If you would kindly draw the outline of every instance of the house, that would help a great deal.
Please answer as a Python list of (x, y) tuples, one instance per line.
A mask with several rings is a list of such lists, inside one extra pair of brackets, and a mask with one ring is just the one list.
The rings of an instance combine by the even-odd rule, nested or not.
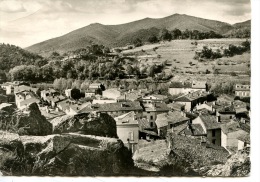
[(52, 96), (60, 95), (59, 94), (56, 90), (52, 89), (48, 88), (50, 89), (46, 90), (42, 90), (40, 96), (41, 94), (41, 100), (42, 98), (45, 102), (47, 98), (47, 97)]
[[(198, 128), (197, 126), (199, 125), (202, 127), (203, 131), (204, 132), (200, 132), (196, 135), (201, 135), (205, 134), (206, 137), (209, 142), (216, 145), (220, 146), (221, 144), (221, 123), (217, 122), (216, 117), (211, 115), (202, 114), (195, 118), (193, 121), (192, 119), (191, 128)], [(198, 125), (196, 126), (197, 123)]]
[[(17, 92), (15, 95), (15, 103), (18, 109), (21, 109), (22, 107), (26, 107), (26, 105), (30, 105), (29, 104), (34, 102), (39, 103), (40, 101), (37, 97), (37, 95), (31, 91), (20, 91), (22, 92)], [(27, 100), (29, 101), (26, 101)]]
[(212, 94), (211, 93), (199, 90), (197, 91), (183, 95), (174, 99), (174, 102), (185, 105), (185, 111), (190, 111), (196, 106), (199, 104), (203, 104), (203, 103), (208, 101), (211, 96), (212, 98)]
[(144, 94), (140, 91), (134, 90), (130, 90), (126, 92), (125, 92), (120, 96), (116, 99), (120, 102), (121, 101), (137, 101), (141, 100), (141, 99), (143, 95)]
[(199, 103), (195, 106), (195, 110), (198, 111), (204, 110), (204, 109), (212, 113), (215, 113), (216, 111), (215, 107), (214, 106), (216, 105), (216, 101), (212, 101), (214, 102), (205, 102), (201, 104)]
[[(226, 123), (221, 125), (221, 146), (225, 148), (230, 153), (236, 152), (239, 148), (240, 150), (242, 146), (241, 145), (242, 142), (244, 143), (248, 142), (247, 138), (245, 137), (250, 134), (242, 129), (241, 130), (240, 124), (237, 122), (232, 121), (228, 123)], [(243, 136), (246, 141), (241, 141), (242, 140), (243, 140)], [(238, 141), (240, 137), (240, 142), (240, 144)]]
[(221, 107), (216, 109), (216, 115), (218, 122), (225, 122), (230, 121), (234, 116), (235, 118), (236, 112), (236, 111), (234, 107), (234, 105), (225, 105)]
[(162, 137), (166, 137), (167, 131), (169, 129), (182, 125), (187, 126), (187, 125), (190, 121), (191, 120), (187, 117), (186, 116), (184, 112), (180, 111), (168, 111), (170, 112), (159, 114), (158, 113), (157, 118), (155, 121), (157, 127), (158, 135)]
[(66, 97), (71, 98), (71, 93), (72, 89), (66, 89), (65, 92)]
[(143, 103), (143, 118), (145, 118), (149, 120), (150, 126), (152, 128), (156, 128), (155, 122), (157, 118), (157, 115), (160, 114), (169, 112), (170, 109), (169, 109), (165, 103)]
[(185, 107), (185, 105), (177, 102), (172, 103), (168, 104), (167, 103), (167, 107), (174, 111), (184, 111)]
[(250, 97), (250, 85), (242, 84), (236, 84), (235, 87), (235, 95), (239, 97)]
[(207, 83), (204, 81), (196, 81), (191, 82), (171, 82), (170, 87), (169, 85), (168, 93), (172, 95), (185, 94), (187, 94), (196, 91), (201, 90), (206, 92), (207, 90)]
[(30, 104), (35, 103), (39, 104), (40, 102), (40, 100), (34, 97), (30, 98), (29, 98), (25, 100), (18, 102), (18, 106), (17, 104), (18, 109), (23, 109), (30, 105)]
[(115, 100), (119, 97), (121, 96), (121, 92), (116, 88), (110, 88), (112, 89), (107, 89), (104, 91), (102, 91), (102, 96), (105, 98), (107, 98)]
[(246, 147), (250, 147), (250, 134), (248, 133), (243, 133), (245, 134), (241, 134), (241, 135), (237, 137), (238, 141), (238, 148), (236, 149), (240, 150), (244, 149)]
[(132, 111), (114, 118), (116, 122), (117, 132), (117, 134), (118, 136), (128, 148), (131, 149), (131, 150), (133, 154), (136, 150), (138, 146), (139, 136), (139, 125), (135, 112)]
[(168, 102), (168, 100), (169, 100), (167, 96), (163, 95), (155, 94), (151, 95), (145, 96), (141, 99), (141, 102), (146, 103), (157, 103)]
[(53, 109), (54, 108), (57, 106), (57, 103), (66, 99), (67, 98), (62, 95), (53, 95), (51, 96), (47, 96), (45, 100), (47, 103), (48, 101), (48, 105), (49, 103)]
[(101, 83), (92, 83), (89, 85), (89, 89), (103, 89), (101, 88), (105, 86)]
[(90, 97), (92, 97), (96, 95), (102, 95), (102, 90), (99, 88), (95, 89), (97, 88), (90, 88), (86, 90), (85, 93), (85, 98)]
[(6, 82), (2, 84), (1, 83), (1, 88), (7, 92), (4, 94), (8, 95), (13, 94), (14, 90), (13, 86), (15, 85), (11, 82)]
[(31, 91), (35, 93), (36, 94), (38, 93), (36, 92), (40, 89), (39, 88), (35, 88), (25, 85), (17, 85), (19, 86), (14, 86), (14, 94), (19, 93), (17, 92), (27, 91)]

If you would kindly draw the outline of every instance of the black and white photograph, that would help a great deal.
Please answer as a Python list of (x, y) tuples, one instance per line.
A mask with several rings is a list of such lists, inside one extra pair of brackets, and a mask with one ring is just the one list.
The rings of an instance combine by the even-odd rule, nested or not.
[(252, 136), (250, 130), (255, 119), (251, 117), (251, 67), (251, 32), (251, 0), (87, 0), (0, 0), (0, 178), (20, 176), (55, 177), (229, 177), (250, 177)]

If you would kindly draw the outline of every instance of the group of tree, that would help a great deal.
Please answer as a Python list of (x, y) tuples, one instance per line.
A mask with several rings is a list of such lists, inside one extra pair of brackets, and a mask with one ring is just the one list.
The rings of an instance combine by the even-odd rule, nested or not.
[(245, 52), (249, 52), (250, 50), (250, 41), (247, 40), (243, 42), (238, 46), (231, 44), (225, 49), (221, 52), (221, 51), (222, 50), (218, 49), (215, 51), (214, 51), (206, 46), (204, 46), (202, 50), (199, 53), (198, 51), (196, 52), (195, 53), (194, 59), (198, 60), (211, 59), (213, 60), (218, 58), (225, 57), (231, 57), (235, 55), (240, 55), (244, 53)]
[(149, 42), (151, 43), (155, 43), (161, 40), (162, 41), (169, 41), (177, 39), (192, 39), (197, 40), (213, 38), (222, 38), (222, 35), (219, 34), (213, 31), (206, 32), (202, 32), (197, 30), (190, 30), (186, 29), (185, 31), (182, 31), (178, 29), (177, 28), (171, 31), (168, 30), (164, 28), (159, 31), (158, 35), (151, 35), (148, 39)]

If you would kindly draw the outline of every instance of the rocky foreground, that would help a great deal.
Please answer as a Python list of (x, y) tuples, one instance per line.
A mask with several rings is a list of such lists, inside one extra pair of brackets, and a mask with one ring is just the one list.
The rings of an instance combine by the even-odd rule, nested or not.
[(49, 122), (41, 113), (37, 104), (30, 104), (26, 110), (22, 111), (17, 111), (13, 106), (9, 105), (0, 108), (0, 175), (13, 176), (120, 176), (130, 175), (137, 176), (247, 176), (250, 171), (249, 149), (243, 150), (231, 156), (224, 149), (211, 146), (201, 146), (198, 141), (181, 136), (173, 136), (167, 137), (167, 140), (159, 140), (152, 143), (144, 143), (142, 147), (137, 151), (133, 157), (131, 153), (117, 136), (116, 129), (116, 124), (113, 118), (107, 114), (87, 113), (71, 116), (66, 116), (58, 117)]

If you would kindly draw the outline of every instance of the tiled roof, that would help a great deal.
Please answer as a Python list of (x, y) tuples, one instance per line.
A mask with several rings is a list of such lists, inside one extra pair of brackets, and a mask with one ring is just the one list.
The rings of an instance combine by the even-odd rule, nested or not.
[[(156, 125), (158, 121), (159, 126), (164, 127), (162, 126), (167, 126), (169, 124), (174, 124), (176, 123), (190, 120), (189, 118), (182, 116), (180, 112), (178, 111), (169, 111), (168, 113), (164, 113), (160, 114), (157, 115), (156, 123)], [(157, 126), (158, 128), (158, 125)]]
[(36, 98), (32, 97), (34, 98), (30, 98), (20, 102), (20, 106), (27, 105), (32, 103), (36, 103), (40, 102), (40, 100)]
[(150, 121), (146, 118), (141, 118), (143, 119), (138, 119), (139, 126), (139, 130), (141, 131), (145, 129), (150, 129), (151, 128), (149, 122)]
[(217, 109), (218, 112), (221, 113), (235, 113), (236, 112), (234, 106), (232, 105), (228, 105), (230, 106), (225, 106), (218, 108)]
[(124, 99), (131, 101), (136, 101), (140, 99), (141, 99), (142, 95), (142, 94), (137, 91), (130, 91), (132, 92), (128, 92), (122, 93), (124, 94), (120, 96), (116, 99), (119, 100), (126, 100)]
[(210, 130), (211, 129), (220, 129), (221, 123), (219, 123), (216, 121), (216, 117), (211, 115), (209, 115), (203, 114), (199, 116), (202, 121), (204, 124), (206, 128), (206, 129)]
[(199, 81), (195, 82), (192, 82), (192, 88), (197, 89), (206, 89), (206, 81)]
[(185, 105), (183, 104), (177, 103), (179, 102), (175, 102), (173, 103), (167, 104), (168, 107), (174, 110), (176, 110), (180, 111)]
[(237, 137), (237, 139), (242, 141), (245, 142), (250, 143), (250, 134), (248, 133), (245, 133), (241, 134), (241, 135)]
[(14, 89), (14, 93), (16, 93), (26, 91), (31, 91), (35, 92), (40, 89), (38, 88), (34, 88), (29, 86), (23, 85), (19, 85), (21, 86), (15, 86)]
[(136, 114), (132, 111), (127, 113), (114, 118), (116, 122), (117, 125), (122, 125), (133, 124), (137, 124), (138, 126), (138, 122), (136, 118)]
[(158, 100), (164, 100), (168, 98), (166, 95), (155, 94), (151, 94), (153, 95), (150, 95), (143, 97), (143, 100), (149, 100), (152, 98), (150, 97), (155, 97), (157, 101)]
[(147, 112), (158, 112), (163, 111), (167, 112), (171, 109), (167, 107), (167, 104), (163, 103), (144, 103), (143, 106), (144, 106), (144, 110)]
[(140, 103), (136, 101), (137, 102), (128, 102), (112, 103), (98, 104), (92, 105), (90, 108), (89, 106), (82, 109), (80, 112), (87, 112), (95, 110), (95, 111), (104, 112), (109, 112), (126, 111), (142, 111), (143, 109), (140, 104)]
[(186, 102), (190, 102), (194, 100), (196, 100), (203, 97), (207, 97), (209, 94), (210, 93), (200, 90), (190, 93), (187, 94), (179, 97), (173, 100), (175, 101)]
[(229, 123), (221, 124), (221, 128), (222, 132), (226, 134), (229, 133), (234, 132), (240, 130), (241, 130), (240, 126), (238, 122), (227, 122)]
[(48, 101), (51, 101), (55, 103), (66, 99), (67, 98), (61, 95), (57, 95), (59, 96), (53, 96), (55, 97), (51, 96), (46, 97), (47, 102)]
[(186, 135), (190, 135), (197, 136), (206, 135), (206, 134), (203, 129), (201, 125), (199, 124), (192, 124), (189, 129), (188, 126), (184, 131), (184, 132)]

